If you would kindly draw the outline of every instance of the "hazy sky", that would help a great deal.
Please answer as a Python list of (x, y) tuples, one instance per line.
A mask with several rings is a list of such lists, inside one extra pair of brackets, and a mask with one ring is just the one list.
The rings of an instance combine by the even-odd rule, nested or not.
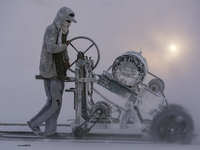
[[(72, 24), (70, 28), (69, 39), (78, 36), (87, 36), (94, 40), (100, 49), (101, 57), (100, 62), (94, 72), (100, 74), (110, 66), (118, 56), (127, 51), (133, 50), (139, 52), (142, 48), (143, 55), (147, 60), (150, 71), (164, 80), (165, 84), (165, 94), (170, 103), (178, 103), (187, 107), (195, 119), (195, 123), (198, 123), (198, 116), (200, 104), (200, 91), (200, 82), (199, 78), (200, 72), (200, 52), (199, 50), (200, 32), (199, 28), (200, 24), (200, 0), (56, 0), (0, 0), (0, 66), (1, 70), (0, 87), (1, 102), (0, 109), (0, 122), (15, 122), (24, 123), (34, 115), (42, 106), (46, 100), (42, 81), (35, 80), (34, 76), (39, 73), (38, 69), (43, 36), (46, 27), (52, 23), (59, 8), (66, 6), (75, 11), (77, 24)], [(63, 122), (71, 116), (74, 116), (73, 107), (73, 95), (65, 93), (64, 97), (65, 101), (61, 114), (60, 121)], [(69, 71), (68, 76), (74, 76)], [(67, 88), (72, 85), (66, 85)]]

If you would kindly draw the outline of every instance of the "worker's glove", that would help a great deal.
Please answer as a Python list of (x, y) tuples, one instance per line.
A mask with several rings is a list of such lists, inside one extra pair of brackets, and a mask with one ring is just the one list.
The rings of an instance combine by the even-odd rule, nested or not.
[(69, 40), (64, 43), (68, 46), (70, 42)]

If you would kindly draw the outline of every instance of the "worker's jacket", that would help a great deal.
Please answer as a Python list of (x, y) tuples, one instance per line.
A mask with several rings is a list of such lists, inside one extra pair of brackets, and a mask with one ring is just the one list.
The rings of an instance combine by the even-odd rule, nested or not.
[(39, 69), (40, 71), (40, 75), (46, 78), (51, 78), (57, 76), (56, 66), (55, 62), (54, 57), (53, 55), (57, 53), (63, 52), (63, 59), (67, 59), (69, 60), (67, 49), (67, 45), (66, 44), (62, 44), (62, 34), (60, 34), (61, 30), (61, 26), (63, 22), (70, 13), (74, 13), (73, 12), (71, 9), (67, 8), (65, 10), (59, 11), (58, 12), (55, 18), (53, 23), (47, 27), (44, 35), (42, 48), (40, 61), (40, 65)]

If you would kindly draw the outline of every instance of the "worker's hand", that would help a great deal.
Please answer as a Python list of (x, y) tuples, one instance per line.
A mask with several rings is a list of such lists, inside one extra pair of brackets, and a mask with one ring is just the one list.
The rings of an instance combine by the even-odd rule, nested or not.
[(69, 61), (66, 59), (65, 58), (64, 66), (66, 70), (69, 69), (70, 65)]
[(64, 43), (68, 46), (70, 42), (69, 40)]

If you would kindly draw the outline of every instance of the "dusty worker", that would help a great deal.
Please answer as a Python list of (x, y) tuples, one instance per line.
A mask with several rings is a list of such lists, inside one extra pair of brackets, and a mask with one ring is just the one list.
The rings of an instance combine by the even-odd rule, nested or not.
[[(47, 27), (44, 35), (39, 68), (41, 76), (45, 78), (44, 81), (44, 85), (47, 98), (46, 104), (43, 107), (34, 117), (27, 122), (28, 125), (36, 135), (40, 136), (51, 137), (59, 137), (63, 136), (56, 132), (57, 128), (57, 120), (61, 109), (64, 86), (63, 78), (66, 76), (66, 72), (70, 65), (69, 62), (69, 58), (67, 50), (67, 46), (69, 45), (69, 41), (66, 40), (69, 32), (69, 27), (71, 24), (71, 22), (76, 23), (75, 16), (74, 12), (70, 8), (62, 7), (58, 11), (56, 16), (52, 24)], [(40, 126), (45, 122), (45, 129), (44, 133), (40, 130)]]

